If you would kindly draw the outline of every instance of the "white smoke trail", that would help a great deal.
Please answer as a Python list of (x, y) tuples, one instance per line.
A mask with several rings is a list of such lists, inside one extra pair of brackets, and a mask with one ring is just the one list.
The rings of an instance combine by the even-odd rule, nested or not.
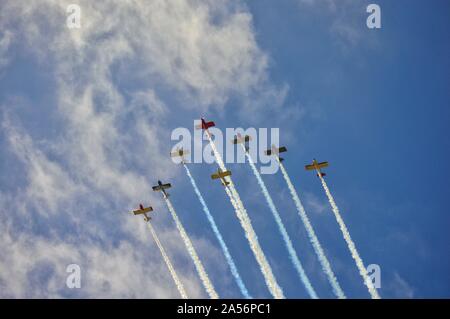
[(286, 182), (291, 194), (298, 212), (307, 231), (308, 236), (324, 272), (326, 275), (331, 285), (336, 296), (340, 299), (345, 299), (346, 297), (337, 280), (329, 262), (326, 256), (318, 239), (301, 202), (296, 191), (286, 170), (281, 162), (278, 157), (276, 157), (280, 167), (283, 176)]
[(190, 180), (192, 186), (202, 206), (203, 210), (206, 215), (215, 235), (219, 242), (228, 264), (233, 275), (241, 292), (245, 298), (250, 299), (251, 297), (238, 271), (234, 261), (224, 240), (213, 217), (210, 212), (208, 207), (192, 175), (189, 169), (185, 163), (182, 163)]
[(150, 222), (148, 222), (149, 227), (153, 237), (157, 245), (166, 264), (180, 294), (183, 300), (184, 299), (188, 299), (188, 297), (183, 285), (179, 279), (175, 270), (161, 243), (155, 231)]
[(308, 277), (296, 252), (293, 246), (292, 242), (282, 221), (278, 211), (274, 204), (274, 203), (261, 176), (258, 171), (250, 155), (246, 150), (244, 145), (241, 144), (248, 160), (251, 168), (257, 180), (260, 187), (269, 207), (276, 222), (284, 242), (289, 254), (289, 256), (295, 268), (309, 295), (313, 299), (319, 299)]
[(256, 235), (252, 227), (248, 222), (244, 216), (231, 191), (228, 186), (225, 186), (225, 190), (235, 210), (237, 216), (243, 228), (251, 249), (257, 261), (260, 266), (261, 271), (265, 278), (266, 284), (274, 298), (279, 299), (285, 298), (281, 289), (278, 284), (269, 278), (274, 276), (271, 269), (266, 259), (264, 254), (261, 249)]
[[(281, 288), (278, 284), (270, 266), (261, 248), (256, 234), (253, 228), (249, 217), (230, 176), (228, 176), (226, 180), (230, 183), (225, 189), (235, 210), (237, 216), (240, 221), (241, 225), (244, 229), (245, 234), (253, 253), (259, 265), (267, 286), (273, 297), (277, 299), (284, 299), (284, 294)], [(217, 162), (222, 171), (226, 171), (226, 168), (220, 154), (217, 150), (208, 130), (205, 131), (212, 149)]]
[(354, 243), (351, 238), (348, 230), (341, 216), (338, 208), (334, 200), (324, 179), (319, 172), (317, 172), (329, 201), (337, 221), (343, 234), (345, 240), (351, 253), (353, 259), (354, 259), (357, 266), (360, 274), (363, 278), (364, 282), (367, 287), (372, 299), (380, 299), (380, 297), (370, 278), (368, 278), (367, 271)]
[(192, 243), (179, 219), (177, 214), (168, 197), (164, 196), (165, 201), (178, 229), (180, 234), (189, 253), (194, 263), (200, 278), (205, 288), (211, 299), (219, 299), (218, 295), (203, 266)]

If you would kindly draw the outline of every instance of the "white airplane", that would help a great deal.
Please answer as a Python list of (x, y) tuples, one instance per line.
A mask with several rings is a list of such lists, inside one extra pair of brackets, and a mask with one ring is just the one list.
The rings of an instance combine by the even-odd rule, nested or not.
[(173, 157), (180, 157), (181, 159), (181, 163), (185, 163), (185, 159), (184, 156), (190, 153), (189, 152), (189, 151), (182, 148), (177, 148), (175, 152), (170, 153), (170, 156)]
[(247, 153), (249, 149), (248, 142), (251, 141), (251, 136), (247, 135), (246, 135), (243, 137), (239, 132), (234, 138), (232, 141), (233, 144), (244, 144), (246, 152), (247, 150)]

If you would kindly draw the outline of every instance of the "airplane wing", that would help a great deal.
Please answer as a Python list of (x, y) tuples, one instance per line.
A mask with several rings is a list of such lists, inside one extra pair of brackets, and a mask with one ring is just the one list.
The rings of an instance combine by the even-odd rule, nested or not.
[(252, 138), (248, 135), (243, 136), (245, 137), (239, 136), (240, 137), (236, 136), (235, 137), (232, 141), (234, 145), (235, 144), (246, 142), (249, 142), (251, 139)]
[(228, 170), (223, 172), (219, 169), (219, 171), (218, 172), (211, 175), (212, 180), (213, 179), (224, 178), (224, 177), (232, 175), (231, 173), (232, 172)]
[(153, 210), (152, 207), (147, 207), (147, 208), (136, 210), (133, 211), (134, 215), (143, 214), (149, 212), (151, 212)]
[(221, 178), (223, 177), (230, 176), (231, 175), (231, 171), (224, 171), (226, 172), (222, 172), (219, 174)]
[(328, 167), (328, 162), (321, 162), (320, 164), (319, 162), (317, 166), (320, 168)]
[(284, 152), (288, 151), (287, 150), (287, 148), (283, 146), (279, 148), (278, 151), (279, 153)]
[(328, 167), (328, 162), (323, 162), (319, 163), (315, 164), (317, 165), (312, 164), (310, 165), (306, 165), (305, 168), (307, 170), (313, 170), (317, 168), (319, 169), (321, 168)]
[(158, 191), (170, 188), (171, 186), (171, 184), (169, 183), (165, 183), (167, 184), (160, 184), (152, 187), (152, 188), (154, 191)]

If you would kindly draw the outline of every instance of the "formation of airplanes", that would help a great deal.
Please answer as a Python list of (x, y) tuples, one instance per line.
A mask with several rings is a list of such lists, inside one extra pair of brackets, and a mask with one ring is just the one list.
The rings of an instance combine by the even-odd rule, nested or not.
[[(329, 166), (329, 162), (319, 162), (314, 158), (312, 164), (305, 165), (305, 170), (315, 170), (320, 177), (327, 175), (320, 170)], [(219, 168), (216, 172), (211, 175), (211, 180), (220, 179), (223, 186), (227, 186), (231, 183), (225, 178), (232, 175), (230, 170), (223, 171)], [(285, 159), (279, 156), (280, 153), (287, 152), (287, 148), (284, 146), (277, 147), (273, 144), (271, 148), (266, 150), (265, 154), (269, 156), (273, 155), (277, 156), (280, 162)], [(144, 215), (144, 221), (149, 222), (152, 218), (146, 214), (153, 211), (152, 206), (145, 207), (141, 204), (139, 204), (139, 209), (133, 210), (133, 215)], [(234, 144), (245, 144), (245, 151), (249, 151), (248, 142), (251, 141), (251, 136), (247, 135), (243, 136), (238, 133), (231, 142)], [(153, 191), (161, 191), (165, 198), (169, 197), (168, 191), (165, 191), (173, 186), (169, 183), (163, 183), (158, 179), (158, 184), (152, 187)], [(171, 157), (181, 157), (181, 163), (185, 162), (184, 156), (190, 153), (182, 148), (177, 148), (175, 151), (170, 153)], [(203, 118), (201, 118), (201, 123), (195, 127), (198, 129), (207, 130), (211, 127), (215, 127), (215, 123), (212, 121), (207, 121)]]

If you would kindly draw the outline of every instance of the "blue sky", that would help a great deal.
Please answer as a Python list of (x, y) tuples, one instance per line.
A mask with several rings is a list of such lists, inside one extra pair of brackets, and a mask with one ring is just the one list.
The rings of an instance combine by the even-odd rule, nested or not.
[[(448, 149), (450, 45), (447, 34), (449, 4), (444, 1), (379, 1), (383, 28), (371, 31), (365, 26), (367, 1), (271, 1), (217, 2), (175, 1), (171, 4), (137, 2), (133, 5), (106, 1), (94, 3), (80, 0), (82, 29), (68, 30), (65, 25), (67, 3), (49, 0), (24, 6), (8, 0), (0, 4), (0, 97), (1, 116), (0, 207), (0, 297), (107, 297), (178, 298), (177, 291), (144, 222), (125, 213), (141, 202), (152, 204), (156, 212), (153, 224), (191, 297), (207, 297), (162, 199), (149, 188), (159, 179), (173, 183), (172, 200), (221, 298), (241, 295), (182, 167), (174, 165), (167, 156), (174, 143), (169, 136), (177, 126), (192, 129), (193, 121), (203, 115), (214, 120), (218, 127), (280, 127), (281, 142), (288, 147), (285, 164), (345, 294), (351, 298), (369, 298), (317, 177), (302, 168), (314, 158), (331, 162), (326, 174), (328, 183), (365, 264), (380, 264), (382, 279), (380, 293), (383, 298), (448, 298), (450, 294), (448, 235)], [(267, 205), (247, 164), (228, 164), (273, 272), (288, 299), (308, 296), (291, 263)], [(271, 297), (223, 187), (209, 179), (217, 165), (193, 164), (189, 165), (252, 296)], [(308, 275), (320, 298), (335, 297), (319, 265), (281, 174), (263, 176)], [(82, 270), (82, 289), (72, 290), (65, 287), (66, 265), (79, 263)]]

